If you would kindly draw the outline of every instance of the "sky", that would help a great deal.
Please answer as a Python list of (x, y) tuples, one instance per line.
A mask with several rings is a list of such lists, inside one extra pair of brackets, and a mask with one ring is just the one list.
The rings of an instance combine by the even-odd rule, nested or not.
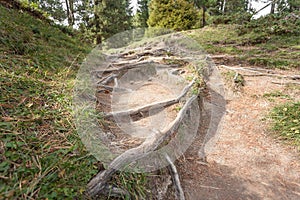
[(131, 5), (133, 6), (134, 14), (136, 12), (137, 6), (137, 0), (131, 0)]
[[(251, 3), (253, 8), (257, 10), (261, 9), (262, 8), (266, 5), (267, 5), (267, 3), (259, 2), (252, 1)], [(259, 18), (257, 17), (263, 16), (269, 13), (270, 13), (270, 6), (266, 8), (260, 12), (256, 15), (255, 14), (254, 18)], [(131, 0), (131, 5), (133, 6), (134, 14), (137, 8), (137, 0)]]

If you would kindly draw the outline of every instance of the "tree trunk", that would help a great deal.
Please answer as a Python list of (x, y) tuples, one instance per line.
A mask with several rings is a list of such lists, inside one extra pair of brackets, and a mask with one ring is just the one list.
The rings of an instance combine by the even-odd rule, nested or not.
[(275, 12), (275, 8), (276, 4), (275, 0), (273, 0), (271, 4), (271, 9), (270, 14), (274, 14)]
[(206, 25), (206, 16), (205, 18), (206, 10), (206, 6), (202, 6), (203, 13), (202, 16), (202, 27), (205, 27)]
[(75, 22), (74, 17), (74, 1), (72, 0), (65, 0), (67, 11), (68, 24), (69, 26), (73, 26), (74, 24), (74, 20)]
[(69, 26), (73, 26), (75, 22), (74, 15), (74, 0), (69, 0), (69, 10), (70, 8), (69, 17), (70, 20), (69, 21)]
[(222, 13), (224, 14), (226, 10), (225, 7), (226, 9), (226, 0), (223, 0), (222, 5)]
[(66, 8), (67, 13), (68, 21), (69, 24), (69, 16), (70, 15), (69, 11), (70, 13), (69, 4), (68, 0), (65, 0), (66, 7), (67, 9)]
[(101, 1), (102, 0), (95, 0), (94, 11), (94, 17), (95, 21), (94, 19), (95, 26), (96, 40), (96, 44), (101, 44), (102, 42), (102, 37), (100, 33), (100, 17), (98, 11), (99, 8), (98, 7)]

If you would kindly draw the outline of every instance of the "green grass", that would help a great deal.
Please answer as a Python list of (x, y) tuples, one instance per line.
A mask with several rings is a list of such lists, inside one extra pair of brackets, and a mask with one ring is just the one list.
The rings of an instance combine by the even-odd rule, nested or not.
[(300, 102), (292, 102), (294, 103), (289, 103), (275, 107), (272, 111), (270, 115), (270, 117), (272, 121), (272, 131), (281, 139), (290, 143), (294, 145), (300, 150)]
[(90, 49), (79, 41), (64, 34), (59, 30), (25, 13), (7, 9), (0, 6), (0, 91), (1, 95), (0, 104), (1, 117), (0, 122), (1, 141), (0, 146), (0, 199), (70, 199), (81, 196), (90, 178), (97, 172), (96, 161), (85, 149), (76, 133), (71, 114), (71, 96), (75, 75), (81, 61)]
[(266, 93), (262, 96), (270, 101), (276, 101), (277, 98), (292, 100), (292, 99), (289, 95), (282, 93), (284, 92), (278, 91), (272, 91), (274, 92)]
[[(74, 37), (64, 34), (61, 30), (33, 17), (25, 12), (20, 12), (16, 10), (10, 10), (0, 6), (0, 92), (1, 96), (0, 103), (0, 110), (1, 114), (0, 123), (1, 140), (0, 145), (0, 199), (72, 199), (77, 198), (81, 199), (88, 182), (98, 171), (99, 162), (87, 152), (78, 135), (73, 122), (71, 106), (73, 88), (77, 71), (83, 58), (90, 52), (91, 48)], [(129, 191), (132, 197), (143, 196), (146, 190), (146, 175), (140, 174), (119, 173), (114, 178), (111, 183)]]
[(136, 200), (149, 198), (150, 193), (147, 191), (148, 185), (148, 178), (149, 174), (143, 173), (133, 173), (123, 171), (119, 172), (118, 172), (116, 176), (111, 180), (111, 184), (117, 187), (125, 190), (129, 192), (130, 196), (131, 197), (127, 196), (123, 197), (123, 199), (134, 199)]
[(201, 44), (208, 53), (215, 54), (227, 54), (236, 56), (241, 62), (262, 67), (269, 68), (289, 69), (300, 67), (300, 53), (299, 51), (300, 39), (299, 35), (289, 35), (285, 34), (281, 35), (275, 35), (257, 32), (247, 32), (241, 35), (239, 31), (242, 27), (239, 25), (231, 25), (208, 26), (202, 29), (199, 29), (187, 32), (187, 34)]

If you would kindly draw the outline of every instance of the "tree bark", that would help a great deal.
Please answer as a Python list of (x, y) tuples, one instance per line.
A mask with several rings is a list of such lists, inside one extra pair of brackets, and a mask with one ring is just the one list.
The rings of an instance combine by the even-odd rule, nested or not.
[(164, 130), (156, 132), (153, 137), (148, 137), (140, 146), (127, 150), (112, 161), (106, 170), (98, 173), (88, 184), (86, 192), (86, 196), (93, 198), (97, 197), (104, 192), (108, 181), (116, 172), (132, 162), (143, 158), (149, 154), (154, 151), (176, 131), (177, 131), (187, 113), (187, 111), (192, 108), (190, 107), (193, 102), (197, 100), (197, 96), (193, 95), (192, 97), (188, 99), (183, 107), (179, 112), (175, 120), (170, 123)]
[(100, 33), (100, 17), (98, 11), (99, 8), (98, 7), (100, 4), (101, 0), (95, 0), (94, 5), (94, 20), (96, 31), (95, 29), (96, 37), (96, 44), (101, 44), (102, 42), (102, 37)]
[(74, 1), (72, 0), (65, 0), (65, 4), (66, 4), (67, 11), (68, 25), (72, 27), (73, 26), (75, 21), (74, 18)]
[(73, 26), (75, 22), (74, 15), (74, 0), (69, 0), (69, 10), (70, 8), (69, 17), (69, 26)]
[(195, 79), (184, 88), (181, 94), (177, 97), (173, 99), (165, 101), (149, 104), (141, 107), (128, 110), (124, 111), (121, 111), (109, 113), (103, 116), (106, 118), (110, 118), (114, 116), (126, 116), (149, 111), (150, 109), (154, 110), (158, 108), (167, 107), (175, 104), (179, 102), (189, 91), (195, 82)]
[(206, 10), (207, 10), (205, 5), (203, 5), (202, 8), (203, 11), (202, 16), (202, 27), (205, 27), (206, 25), (206, 16), (205, 18)]
[(273, 0), (271, 4), (271, 9), (270, 14), (274, 14), (275, 12), (275, 8), (276, 4), (275, 0)]
[(225, 14), (226, 8), (225, 10), (226, 6), (226, 0), (223, 0), (222, 5), (222, 13)]

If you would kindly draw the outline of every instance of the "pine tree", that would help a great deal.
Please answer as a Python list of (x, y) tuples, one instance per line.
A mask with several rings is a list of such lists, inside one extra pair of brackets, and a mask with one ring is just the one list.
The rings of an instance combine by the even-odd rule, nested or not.
[(209, 7), (216, 6), (216, 0), (192, 0), (192, 1), (197, 8), (202, 10), (202, 19), (201, 17), (202, 23), (201, 22), (203, 28), (206, 24), (206, 13)]
[(62, 2), (59, 0), (28, 0), (29, 3), (36, 3), (38, 4), (40, 9), (48, 13), (53, 19), (58, 21), (59, 23), (63, 23), (64, 20), (67, 19), (67, 14), (64, 9)]
[(185, 30), (189, 29), (195, 24), (197, 17), (197, 12), (194, 6), (190, 1), (184, 0), (152, 0), (150, 4), (150, 15), (148, 21), (148, 25), (152, 27), (157, 27), (168, 28), (176, 30)]
[(94, 9), (94, 18), (92, 19), (91, 28), (93, 33), (95, 34), (96, 42), (98, 44), (102, 43), (103, 39), (106, 39), (111, 36), (115, 34), (129, 29), (132, 27), (131, 22), (131, 16), (132, 10), (130, 7), (130, 0), (113, 0), (115, 1), (107, 0), (95, 0)]
[(138, 3), (138, 7), (136, 15), (136, 27), (148, 27), (147, 21), (149, 18), (149, 10), (148, 5), (149, 7), (150, 0), (138, 0), (137, 3)]

